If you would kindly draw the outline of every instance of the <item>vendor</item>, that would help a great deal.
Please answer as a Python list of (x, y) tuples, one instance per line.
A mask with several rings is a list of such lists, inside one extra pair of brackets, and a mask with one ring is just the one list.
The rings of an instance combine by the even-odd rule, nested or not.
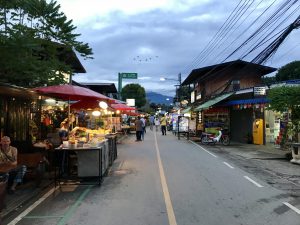
[(59, 136), (62, 144), (64, 142), (62, 141), (67, 141), (68, 139), (68, 132), (69, 134), (68, 129), (68, 123), (65, 121), (63, 121), (60, 126), (59, 132)]

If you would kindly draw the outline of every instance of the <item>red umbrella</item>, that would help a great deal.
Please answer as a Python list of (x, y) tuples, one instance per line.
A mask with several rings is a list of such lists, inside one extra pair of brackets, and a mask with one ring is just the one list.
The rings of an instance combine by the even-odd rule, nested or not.
[[(92, 109), (96, 108), (100, 108), (99, 103), (101, 101), (95, 100), (83, 100), (79, 101), (75, 103), (74, 103), (69, 107), (72, 109), (87, 109), (91, 108)], [(107, 108), (110, 110), (115, 110), (110, 107)], [(114, 100), (113, 98), (112, 100)]]
[(131, 107), (124, 104), (111, 104), (110, 106), (115, 109), (117, 110), (124, 111), (128, 111), (135, 110), (135, 107)]
[(55, 97), (65, 100), (79, 100), (92, 98), (95, 99), (102, 100), (110, 102), (114, 102), (113, 99), (101, 94), (87, 88), (72, 85), (68, 84), (63, 84), (65, 85), (60, 85), (41, 87), (33, 88), (33, 90), (39, 93), (44, 94), (48, 94)]

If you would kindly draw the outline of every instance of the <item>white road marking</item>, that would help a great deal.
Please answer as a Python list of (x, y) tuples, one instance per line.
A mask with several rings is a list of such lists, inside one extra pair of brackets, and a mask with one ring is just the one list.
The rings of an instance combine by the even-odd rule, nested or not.
[(254, 184), (258, 187), (261, 187), (259, 188), (264, 187), (258, 183), (247, 176), (244, 176), (244, 178), (245, 178)]
[(226, 162), (222, 162), (230, 168), (233, 169), (235, 168), (228, 163)]
[(294, 206), (290, 204), (287, 202), (283, 202), (283, 204), (284, 204), (297, 213), (300, 214), (300, 210)]
[(29, 207), (24, 211), (21, 214), (8, 224), (9, 225), (14, 225), (18, 223), (20, 221), (28, 214), (40, 204), (46, 199), (55, 191), (60, 187), (55, 187), (57, 188), (53, 188), (49, 191), (43, 196), (35, 202)]
[(169, 192), (163, 167), (161, 159), (157, 141), (156, 132), (154, 134), (155, 140), (155, 144), (157, 156), (158, 163), (161, 182), (164, 198), (167, 211), (168, 218), (169, 222), (170, 225), (177, 225), (176, 219), (173, 208), (170, 195)]
[(212, 155), (212, 156), (217, 158), (217, 156), (207, 150), (201, 146), (197, 144), (192, 141), (190, 141), (190, 142), (200, 148), (205, 151), (209, 154)]

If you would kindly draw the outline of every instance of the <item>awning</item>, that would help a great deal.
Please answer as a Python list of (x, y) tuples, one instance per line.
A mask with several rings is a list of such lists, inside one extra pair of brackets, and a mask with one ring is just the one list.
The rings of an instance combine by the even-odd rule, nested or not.
[(200, 111), (206, 109), (207, 109), (212, 106), (225, 99), (229, 97), (234, 94), (233, 92), (231, 93), (227, 93), (219, 96), (206, 102), (205, 103), (200, 105), (196, 108), (195, 107), (195, 111)]
[(183, 110), (182, 111), (181, 113), (186, 114), (184, 113), (189, 113), (191, 111), (191, 107), (189, 107)]
[(258, 104), (269, 103), (270, 101), (269, 99), (265, 98), (255, 98), (253, 99), (248, 99), (236, 100), (232, 100), (224, 103), (224, 106), (238, 105), (241, 104)]

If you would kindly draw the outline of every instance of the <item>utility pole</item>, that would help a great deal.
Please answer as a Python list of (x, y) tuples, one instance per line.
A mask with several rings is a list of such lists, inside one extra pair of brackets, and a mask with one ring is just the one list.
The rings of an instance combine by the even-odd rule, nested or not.
[(178, 92), (178, 99), (180, 103), (180, 108), (181, 106), (181, 73), (179, 73), (178, 76), (179, 87)]

